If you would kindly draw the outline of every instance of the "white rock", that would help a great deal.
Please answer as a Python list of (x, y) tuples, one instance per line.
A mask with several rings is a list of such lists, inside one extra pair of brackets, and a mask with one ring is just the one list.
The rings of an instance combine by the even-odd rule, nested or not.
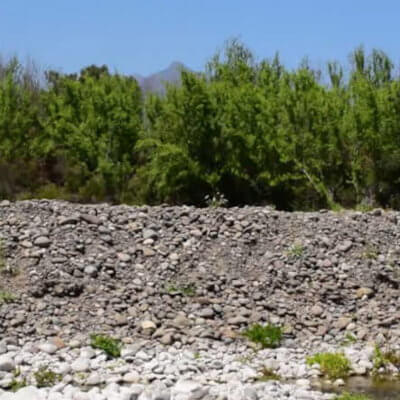
[(55, 345), (51, 343), (44, 343), (40, 345), (39, 344), (39, 349), (43, 352), (44, 352), (48, 354), (54, 354), (58, 349), (59, 348)]
[(88, 372), (90, 369), (90, 364), (88, 359), (80, 358), (76, 359), (71, 365), (72, 370), (75, 372)]
[(15, 364), (14, 360), (8, 355), (6, 354), (0, 356), (0, 371), (10, 372), (14, 370), (15, 368)]
[(28, 386), (23, 388), (22, 388), (17, 392), (15, 394), (13, 398), (13, 400), (45, 400), (47, 396), (45, 392), (38, 389), (32, 386)]
[(307, 379), (297, 379), (296, 381), (296, 385), (306, 389), (310, 388), (311, 385), (309, 380)]
[(140, 379), (140, 378), (139, 374), (135, 371), (133, 371), (126, 373), (123, 377), (123, 382), (128, 383), (139, 383)]

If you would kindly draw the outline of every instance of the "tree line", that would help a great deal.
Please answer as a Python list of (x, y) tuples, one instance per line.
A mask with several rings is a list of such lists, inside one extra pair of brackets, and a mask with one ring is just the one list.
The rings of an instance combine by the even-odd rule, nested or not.
[(394, 64), (384, 52), (375, 49), (368, 55), (361, 46), (351, 53), (349, 66), (330, 61), (324, 71), (312, 68), (306, 60), (296, 69), (287, 69), (278, 57), (257, 61), (251, 51), (239, 41), (232, 40), (208, 62), (203, 72), (181, 71), (181, 85), (167, 85), (165, 95), (144, 94), (133, 77), (111, 72), (107, 67), (90, 66), (75, 74), (64, 74), (50, 70), (42, 76), (16, 59), (0, 62), (0, 198), (63, 198), (73, 201), (142, 204), (183, 204), (206, 205), (206, 196), (222, 196), (228, 205), (271, 204), (283, 210), (353, 207), (367, 208), (376, 206), (400, 208), (400, 76), (396, 74)]

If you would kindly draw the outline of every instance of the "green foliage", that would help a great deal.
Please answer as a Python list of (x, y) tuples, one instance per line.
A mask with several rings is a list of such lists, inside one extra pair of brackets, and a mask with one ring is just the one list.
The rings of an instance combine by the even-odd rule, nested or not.
[(50, 387), (55, 385), (57, 382), (61, 381), (62, 377), (61, 375), (56, 373), (49, 368), (47, 367), (42, 366), (34, 373), (34, 377), (36, 381), (36, 384), (38, 388)]
[(357, 338), (353, 335), (351, 333), (347, 333), (342, 343), (343, 346), (348, 346), (357, 342)]
[(17, 392), (20, 389), (28, 385), (27, 384), (26, 378), (20, 378), (21, 372), (22, 371), (18, 368), (16, 368), (13, 372), (13, 379), (10, 386), (10, 390), (13, 392)]
[(270, 324), (263, 326), (259, 324), (254, 324), (246, 330), (243, 334), (246, 337), (252, 342), (261, 345), (262, 348), (275, 348), (279, 346), (282, 340), (283, 332), (281, 327)]
[(390, 349), (383, 351), (380, 347), (376, 345), (374, 350), (373, 363), (373, 371), (374, 375), (379, 374), (379, 370), (384, 369), (385, 373), (389, 365), (392, 365), (400, 369), (400, 353), (394, 350)]
[(90, 336), (92, 348), (99, 349), (103, 350), (108, 356), (115, 358), (120, 357), (121, 351), (121, 342), (118, 340), (105, 335), (93, 334)]
[(371, 400), (371, 398), (365, 395), (361, 394), (355, 394), (345, 393), (341, 395), (336, 397), (334, 400)]
[(0, 305), (2, 305), (4, 303), (11, 303), (15, 301), (16, 299), (16, 297), (11, 293), (10, 292), (1, 290), (1, 287), (0, 289)]
[(305, 250), (303, 245), (299, 244), (293, 244), (295, 245), (291, 246), (288, 252), (288, 255), (294, 257), (301, 257), (304, 253)]
[(226, 206), (228, 202), (224, 195), (218, 192), (213, 196), (207, 195), (205, 197), (205, 201), (208, 207), (216, 208)]
[(260, 374), (257, 378), (257, 381), (261, 382), (265, 382), (273, 380), (280, 380), (281, 378), (275, 371), (269, 368), (265, 367), (263, 367), (260, 372)]
[(349, 361), (344, 354), (340, 353), (318, 353), (313, 356), (307, 358), (307, 365), (311, 366), (315, 364), (319, 364), (322, 374), (330, 379), (335, 380), (340, 378), (343, 379), (348, 377), (350, 373), (351, 369), (351, 365)]
[(285, 69), (278, 57), (259, 61), (243, 43), (235, 39), (227, 42), (222, 51), (213, 56), (202, 73), (181, 71), (181, 86), (168, 85), (164, 96), (150, 95), (143, 99), (138, 83), (132, 77), (110, 72), (106, 66), (88, 66), (76, 74), (64, 74), (49, 70), (41, 78), (33, 64), (23, 65), (15, 58), (0, 64), (0, 198), (20, 198), (43, 197), (96, 202), (101, 201), (156, 204), (162, 203), (218, 206), (252, 204), (274, 204), (280, 209), (309, 209), (352, 207), (368, 210), (376, 206), (400, 208), (400, 80), (390, 59), (382, 51), (374, 50), (368, 55), (361, 46), (352, 52), (350, 69), (331, 61), (325, 71), (313, 70), (306, 60), (293, 70)]
[(190, 284), (182, 285), (176, 284), (170, 283), (172, 284), (167, 285), (166, 289), (168, 293), (173, 294), (180, 294), (184, 296), (191, 297), (195, 296), (196, 290), (194, 284)]

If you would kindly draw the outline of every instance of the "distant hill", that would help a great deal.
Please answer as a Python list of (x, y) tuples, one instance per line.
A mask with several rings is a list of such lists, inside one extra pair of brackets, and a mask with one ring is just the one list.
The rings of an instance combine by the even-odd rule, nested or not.
[(148, 92), (165, 93), (165, 82), (180, 84), (180, 73), (182, 69), (188, 69), (185, 65), (179, 62), (172, 62), (169, 67), (161, 71), (146, 77), (137, 74), (133, 75), (138, 82), (144, 92)]

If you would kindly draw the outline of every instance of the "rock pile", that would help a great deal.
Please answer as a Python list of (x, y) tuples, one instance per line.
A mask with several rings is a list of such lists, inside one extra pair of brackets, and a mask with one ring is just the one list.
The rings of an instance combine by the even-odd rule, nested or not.
[[(99, 205), (80, 205), (59, 201), (0, 202), (0, 385), (7, 389), (15, 369), (22, 368), (26, 376), (41, 365), (52, 365), (64, 377), (52, 396), (48, 390), (36, 392), (37, 399), (164, 399), (265, 398), (322, 399), (331, 397), (309, 391), (309, 378), (314, 374), (305, 365), (305, 357), (323, 345), (336, 346), (351, 335), (362, 349), (367, 341), (396, 345), (400, 337), (400, 243), (400, 213), (394, 211), (286, 213), (263, 207), (201, 209), (190, 207), (138, 207)], [(253, 323), (268, 323), (284, 326), (284, 348), (273, 354), (271, 362), (284, 378), (297, 380), (297, 386), (277, 382), (253, 383), (262, 364), (238, 365), (238, 357), (245, 357), (250, 345), (241, 336), (242, 330)], [(104, 355), (87, 347), (89, 335), (96, 332), (120, 338), (124, 345), (121, 365), (112, 366), (116, 374), (105, 373), (111, 365)], [(353, 362), (363, 374), (371, 368), (371, 357), (363, 355)], [(80, 385), (95, 386), (90, 397), (79, 390)], [(0, 400), (18, 399), (12, 395), (0, 393)], [(24, 388), (31, 399), (36, 388)], [(125, 392), (132, 386), (135, 393)], [(194, 355), (203, 354), (199, 361)]]
[(379, 337), (383, 340), (397, 340), (400, 335), (399, 289), (400, 283), (400, 213), (377, 210), (371, 213), (349, 212), (284, 213), (267, 208), (198, 209), (189, 207), (138, 207), (99, 205), (77, 205), (64, 202), (43, 200), (12, 203), (5, 201), (0, 206), (0, 236), (6, 273), (2, 273), (2, 285), (16, 297), (16, 302), (2, 305), (0, 311), (0, 333), (22, 338), (27, 335), (72, 337), (83, 332), (110, 332), (119, 337), (152, 337), (167, 345), (177, 340), (184, 344), (202, 338), (231, 341), (243, 327), (256, 322), (271, 322), (285, 326), (287, 335), (300, 340), (314, 336), (326, 342), (338, 341), (349, 331), (361, 340)]

